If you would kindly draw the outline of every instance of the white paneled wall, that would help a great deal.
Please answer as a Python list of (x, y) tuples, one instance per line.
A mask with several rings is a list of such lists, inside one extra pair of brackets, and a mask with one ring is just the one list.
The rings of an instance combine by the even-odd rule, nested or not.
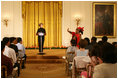
[(6, 28), (6, 24), (5, 26), (3, 22), (1, 22), (1, 39), (4, 37), (12, 37), (10, 36), (18, 37), (22, 37), (22, 29), (23, 31), (22, 24), (22, 10), (21, 1), (1, 1), (1, 19), (2, 21), (7, 18), (9, 21), (8, 20), (8, 25)]
[[(92, 2), (90, 1), (64, 1), (63, 4), (63, 9), (62, 26), (62, 45), (65, 46), (69, 46), (70, 44), (71, 35), (67, 32), (67, 28), (68, 28), (72, 31), (76, 31), (75, 30), (77, 26), (76, 27), (75, 15), (79, 15), (81, 20), (80, 22), (80, 26), (83, 27), (84, 27), (84, 33), (82, 37), (82, 38), (87, 37), (91, 38), (92, 36)], [(1, 1), (1, 20), (6, 16), (7, 16), (9, 20), (8, 22), (8, 26), (6, 27), (3, 23), (2, 21), (1, 23), (1, 39), (6, 36), (9, 37), (13, 36), (18, 37), (22, 37), (23, 30), (22, 17), (22, 2), (20, 1)], [(117, 41), (117, 38), (110, 38), (108, 41), (110, 42)], [(99, 38), (98, 41), (102, 39), (100, 38)]]

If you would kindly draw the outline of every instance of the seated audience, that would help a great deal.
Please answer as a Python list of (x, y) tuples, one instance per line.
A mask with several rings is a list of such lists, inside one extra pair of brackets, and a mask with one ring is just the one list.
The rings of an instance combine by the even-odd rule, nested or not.
[(17, 56), (18, 54), (18, 49), (16, 45), (14, 44), (17, 44), (17, 39), (15, 37), (11, 37), (10, 39), (10, 43), (9, 47), (13, 49), (14, 49), (14, 50), (16, 54)]
[(108, 39), (107, 36), (103, 36), (102, 39), (102, 41), (103, 43), (107, 42)]
[(115, 47), (111, 44), (107, 42), (104, 43), (104, 44), (100, 46), (101, 45), (96, 44), (93, 48), (92, 50), (89, 54), (89, 55), (91, 58), (91, 63), (93, 64), (94, 68), (93, 78), (116, 78), (117, 76), (117, 51)]
[(75, 56), (87, 56), (87, 55), (89, 51), (86, 49), (85, 48), (87, 44), (87, 42), (83, 39), (81, 39), (79, 43), (79, 47), (81, 47), (75, 51)]
[(5, 49), (3, 53), (4, 55), (10, 58), (11, 58), (11, 59), (13, 63), (14, 64), (15, 64), (17, 60), (15, 51), (7, 46), (11, 45), (10, 44), (10, 39), (8, 37), (4, 37), (3, 40), (3, 41), (5, 44)]
[(7, 68), (7, 76), (10, 76), (12, 73), (13, 69), (13, 65), (11, 59), (4, 55), (3, 53), (5, 49), (5, 45), (3, 41), (1, 43), (1, 66), (5, 65)]
[[(22, 38), (18, 37), (17, 40), (17, 44), (16, 45), (18, 48), (18, 53), (19, 53), (18, 57), (23, 58), (25, 58), (25, 63), (26, 61), (26, 59), (25, 48), (22, 43)], [(25, 68), (24, 63), (23, 61), (23, 65), (22, 68)]]
[(86, 45), (85, 49), (88, 49), (90, 52), (92, 48), (92, 44), (91, 46), (89, 38), (88, 39), (87, 37), (83, 39), (87, 41), (87, 47)]

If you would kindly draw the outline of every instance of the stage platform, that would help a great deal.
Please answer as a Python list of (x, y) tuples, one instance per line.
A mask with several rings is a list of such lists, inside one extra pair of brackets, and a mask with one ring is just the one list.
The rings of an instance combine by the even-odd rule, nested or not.
[(26, 60), (27, 65), (29, 63), (41, 64), (39, 63), (63, 63), (64, 61), (65, 60), (61, 57), (65, 56), (66, 52), (66, 49), (44, 49), (44, 51), (42, 51), (46, 54), (42, 55), (38, 55), (38, 49), (26, 49), (27, 61)]

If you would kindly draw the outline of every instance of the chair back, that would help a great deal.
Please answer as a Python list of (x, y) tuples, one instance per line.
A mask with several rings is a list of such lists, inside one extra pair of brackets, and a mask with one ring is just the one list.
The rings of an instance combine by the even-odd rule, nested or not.
[(74, 69), (74, 77), (77, 78), (77, 76), (80, 76), (81, 72), (86, 71), (88, 70), (86, 70), (86, 66), (89, 62), (90, 64), (90, 58), (86, 56), (78, 56), (74, 57), (74, 62), (73, 60), (74, 66), (73, 65)]
[(7, 68), (4, 64), (2, 67), (1, 65), (1, 78), (6, 78), (7, 76)]

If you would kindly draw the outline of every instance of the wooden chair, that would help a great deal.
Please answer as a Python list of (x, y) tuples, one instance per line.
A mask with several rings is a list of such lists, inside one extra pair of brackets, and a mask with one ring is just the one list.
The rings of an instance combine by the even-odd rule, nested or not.
[[(71, 60), (72, 61), (67, 60), (70, 58), (67, 56), (66, 57), (66, 69), (67, 75), (68, 75), (72, 76), (72, 70), (70, 66), (72, 65), (73, 61)], [(70, 54), (74, 55), (76, 53), (74, 52), (68, 52), (68, 54)]]
[(74, 62), (74, 69), (75, 71), (74, 74), (75, 72), (74, 76), (75, 78), (80, 77), (80, 75), (82, 71), (86, 71), (86, 67), (82, 68), (77, 68), (76, 65), (76, 61), (74, 59), (73, 64)]
[(92, 78), (93, 76), (94, 68), (92, 64), (87, 64), (87, 68), (86, 66), (87, 70), (87, 78)]
[(19, 58), (18, 56), (17, 61), (20, 65), (20, 69), (22, 69), (23, 62), (25, 61), (25, 58)]
[(86, 71), (87, 71), (86, 66), (86, 65), (90, 63), (90, 58), (87, 56), (75, 56), (73, 60), (72, 73), (72, 77), (75, 78), (79, 77), (80, 79), (81, 75), (80, 77), (81, 73), (81, 72)]
[(4, 64), (2, 67), (1, 65), (1, 78), (7, 78), (7, 68)]

